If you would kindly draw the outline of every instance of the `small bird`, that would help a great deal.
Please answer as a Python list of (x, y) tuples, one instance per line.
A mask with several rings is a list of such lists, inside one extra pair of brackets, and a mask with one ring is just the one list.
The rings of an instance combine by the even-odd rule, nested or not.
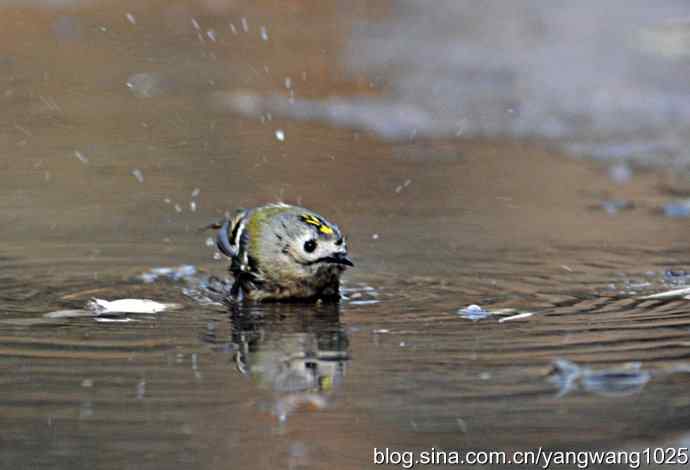
[(338, 227), (313, 211), (300, 207), (279, 203), (236, 211), (233, 217), (208, 227), (218, 229), (216, 244), (219, 250), (231, 260), (230, 271), (235, 279), (227, 300), (236, 301), (244, 299), (255, 301), (338, 301), (340, 297), (339, 288), (341, 275), (348, 266), (355, 266), (348, 256), (346, 240)]

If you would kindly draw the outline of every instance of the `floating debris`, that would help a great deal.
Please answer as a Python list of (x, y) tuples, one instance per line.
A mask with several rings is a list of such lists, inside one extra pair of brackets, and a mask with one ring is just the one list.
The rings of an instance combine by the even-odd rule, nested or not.
[(191, 194), (192, 198), (195, 198), (199, 196), (201, 190), (199, 189), (201, 188), (194, 188)]
[(269, 38), (266, 26), (262, 26), (264, 25), (260, 26), (260, 35), (262, 40), (267, 41), (268, 41)]
[(473, 304), (466, 307), (458, 310), (457, 314), (464, 318), (475, 321), (489, 317), (492, 313), (475, 304)]
[(62, 310), (50, 312), (43, 315), (44, 318), (53, 319), (78, 318), (81, 317), (90, 317), (94, 316), (94, 313), (90, 311), (81, 309), (70, 309), (68, 310)]
[(162, 303), (147, 299), (121, 299), (110, 301), (103, 299), (94, 298), (87, 303), (86, 307), (98, 315), (126, 313), (145, 314), (153, 314), (162, 312), (169, 309), (179, 308), (180, 304), (166, 303)]
[(559, 386), (558, 398), (572, 391), (580, 389), (585, 391), (603, 395), (615, 395), (619, 396), (639, 393), (647, 382), (651, 379), (651, 374), (641, 369), (640, 363), (629, 363), (617, 368), (595, 371), (588, 368), (579, 366), (573, 362), (563, 359), (556, 359), (553, 363), (553, 368), (550, 374), (550, 381)]
[(671, 218), (685, 218), (690, 217), (690, 198), (685, 200), (679, 200), (667, 203), (663, 206), (664, 215)]
[(668, 278), (678, 278), (680, 277), (684, 278), (688, 276), (689, 274), (687, 271), (683, 270), (675, 270), (669, 269), (664, 272), (664, 276)]
[(241, 22), (242, 28), (245, 33), (249, 31), (249, 27), (248, 22), (246, 17), (242, 17), (241, 20)]
[(609, 214), (613, 215), (617, 213), (622, 210), (633, 209), (635, 206), (633, 202), (624, 200), (606, 200), (601, 203), (601, 208), (605, 210)]
[(194, 201), (190, 201), (189, 205), (190, 209), (191, 212), (195, 212), (197, 209), (197, 203)]
[(275, 135), (276, 139), (282, 142), (285, 140), (285, 132), (281, 129), (279, 129), (275, 131)]
[(131, 313), (138, 314), (154, 314), (162, 312), (166, 310), (180, 308), (180, 304), (166, 303), (161, 303), (147, 299), (120, 299), (112, 301), (96, 298), (87, 302), (84, 309), (71, 309), (54, 311), (43, 314), (41, 319), (33, 319), (32, 324), (40, 324), (44, 322), (56, 321), (75, 318), (91, 317), (100, 322), (129, 322), (135, 320), (128, 318), (121, 318), (125, 314)]
[(94, 319), (98, 322), (107, 323), (126, 323), (136, 321), (136, 320), (126, 317), (128, 318), (112, 318), (102, 317), (98, 317)]
[[(197, 274), (197, 268), (193, 265), (182, 265), (175, 267), (160, 267), (154, 268), (140, 275), (139, 278), (146, 283), (150, 283), (158, 281), (161, 278), (174, 281), (184, 280)], [(216, 243), (210, 238), (212, 245)]]
[(370, 300), (354, 300), (349, 302), (350, 305), (370, 305), (380, 303), (380, 300), (372, 299)]
[(519, 314), (507, 317), (500, 318), (498, 321), (500, 323), (511, 321), (521, 320), (526, 319), (534, 315), (533, 314), (532, 312), (525, 312)]
[(125, 14), (127, 21), (134, 25), (136, 25), (137, 22), (135, 17), (132, 13), (128, 12)]
[(640, 298), (643, 300), (655, 300), (678, 299), (690, 299), (690, 288), (681, 288), (646, 296)]
[(378, 233), (374, 233), (373, 235), (372, 233), (372, 238), (373, 240), (377, 240), (379, 239), (379, 235)]
[(371, 305), (380, 303), (379, 292), (374, 287), (361, 283), (356, 286), (351, 286), (349, 285), (341, 287), (341, 298), (350, 305)]
[(499, 323), (510, 321), (524, 320), (534, 315), (536, 312), (527, 312), (512, 308), (505, 308), (490, 310), (485, 309), (476, 304), (472, 304), (467, 307), (459, 309), (456, 313), (463, 318), (474, 321), (482, 320), (489, 317), (493, 317), (497, 318)]

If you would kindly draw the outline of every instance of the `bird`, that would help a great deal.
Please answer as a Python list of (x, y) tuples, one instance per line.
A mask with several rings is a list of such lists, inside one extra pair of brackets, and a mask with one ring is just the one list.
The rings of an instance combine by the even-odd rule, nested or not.
[(231, 302), (246, 301), (267, 302), (274, 301), (317, 302), (338, 302), (340, 298), (340, 278), (346, 268), (355, 265), (348, 255), (347, 242), (339, 227), (312, 210), (283, 203), (275, 203), (248, 209), (240, 209), (222, 221), (207, 227), (217, 229), (216, 245), (220, 252), (232, 260), (228, 270), (233, 274), (234, 281), (225, 300)]

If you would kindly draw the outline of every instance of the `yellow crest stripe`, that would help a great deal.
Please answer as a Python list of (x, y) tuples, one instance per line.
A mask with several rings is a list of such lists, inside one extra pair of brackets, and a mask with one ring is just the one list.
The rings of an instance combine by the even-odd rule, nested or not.
[(329, 234), (329, 235), (334, 233), (333, 229), (327, 225), (321, 220), (315, 216), (311, 214), (304, 214), (301, 216), (301, 220), (308, 224), (314, 225), (318, 228), (320, 232), (325, 234)]

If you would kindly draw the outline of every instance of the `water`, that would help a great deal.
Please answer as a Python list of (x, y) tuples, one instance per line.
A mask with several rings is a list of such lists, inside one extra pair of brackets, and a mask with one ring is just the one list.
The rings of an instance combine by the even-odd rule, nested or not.
[(552, 140), (572, 154), (612, 161), (629, 160), (646, 165), (672, 164), (687, 169), (690, 159), (687, 139), (690, 90), (685, 79), (690, 53), (690, 10), (686, 1), (670, 0), (655, 2), (614, 0), (607, 5), (607, 15), (601, 15), (599, 2), (588, 0), (576, 3), (540, 0), (522, 1), (507, 5), (503, 1), (488, 0), (480, 6), (465, 0), (439, 0), (431, 7), (421, 0), (402, 0), (383, 14), (371, 13), (355, 21), (343, 60), (352, 75), (366, 82), (367, 88), (381, 93), (366, 96), (290, 97), (242, 92), (227, 95), (225, 106), (243, 114), (256, 115), (267, 112), (300, 119), (320, 120), (376, 133), (383, 138), (397, 140), (416, 135), (429, 137), (458, 136), (466, 137), (495, 136), (529, 137)]
[[(35, 1), (30, 8), (4, 4), (2, 151), (0, 155), (0, 339), (0, 463), (3, 468), (373, 468), (373, 447), (403, 450), (454, 449), (640, 449), (647, 446), (687, 446), (690, 405), (687, 395), (690, 366), (690, 305), (686, 299), (641, 299), (648, 294), (689, 286), (687, 219), (665, 216), (665, 204), (685, 197), (670, 172), (632, 168), (621, 180), (600, 163), (569, 158), (543, 142), (417, 134), (388, 140), (360, 125), (343, 126), (336, 119), (296, 120), (263, 109), (262, 119), (237, 115), (218, 105), (216, 92), (263, 96), (284, 93), (287, 76), (296, 100), (386, 94), (368, 86), (373, 77), (347, 68), (351, 28), (376, 18), (392, 21), (407, 11), (380, 7), (288, 4), (268, 7), (213, 2), (88, 4), (48, 8)], [(344, 228), (356, 266), (345, 274), (346, 299), (339, 306), (266, 305), (229, 308), (204, 297), (208, 276), (226, 276), (226, 262), (216, 258), (202, 228), (231, 210), (280, 200), (312, 207)], [(46, 315), (59, 310), (80, 310), (94, 297), (106, 299), (141, 298), (182, 305), (161, 313), (114, 316), (104, 323), (89, 315)], [(469, 320), (456, 312), (474, 304), (493, 314)], [(626, 201), (625, 210), (606, 211), (604, 201)], [(528, 311), (534, 315), (499, 321)], [(307, 29), (319, 42), (304, 40)]]

